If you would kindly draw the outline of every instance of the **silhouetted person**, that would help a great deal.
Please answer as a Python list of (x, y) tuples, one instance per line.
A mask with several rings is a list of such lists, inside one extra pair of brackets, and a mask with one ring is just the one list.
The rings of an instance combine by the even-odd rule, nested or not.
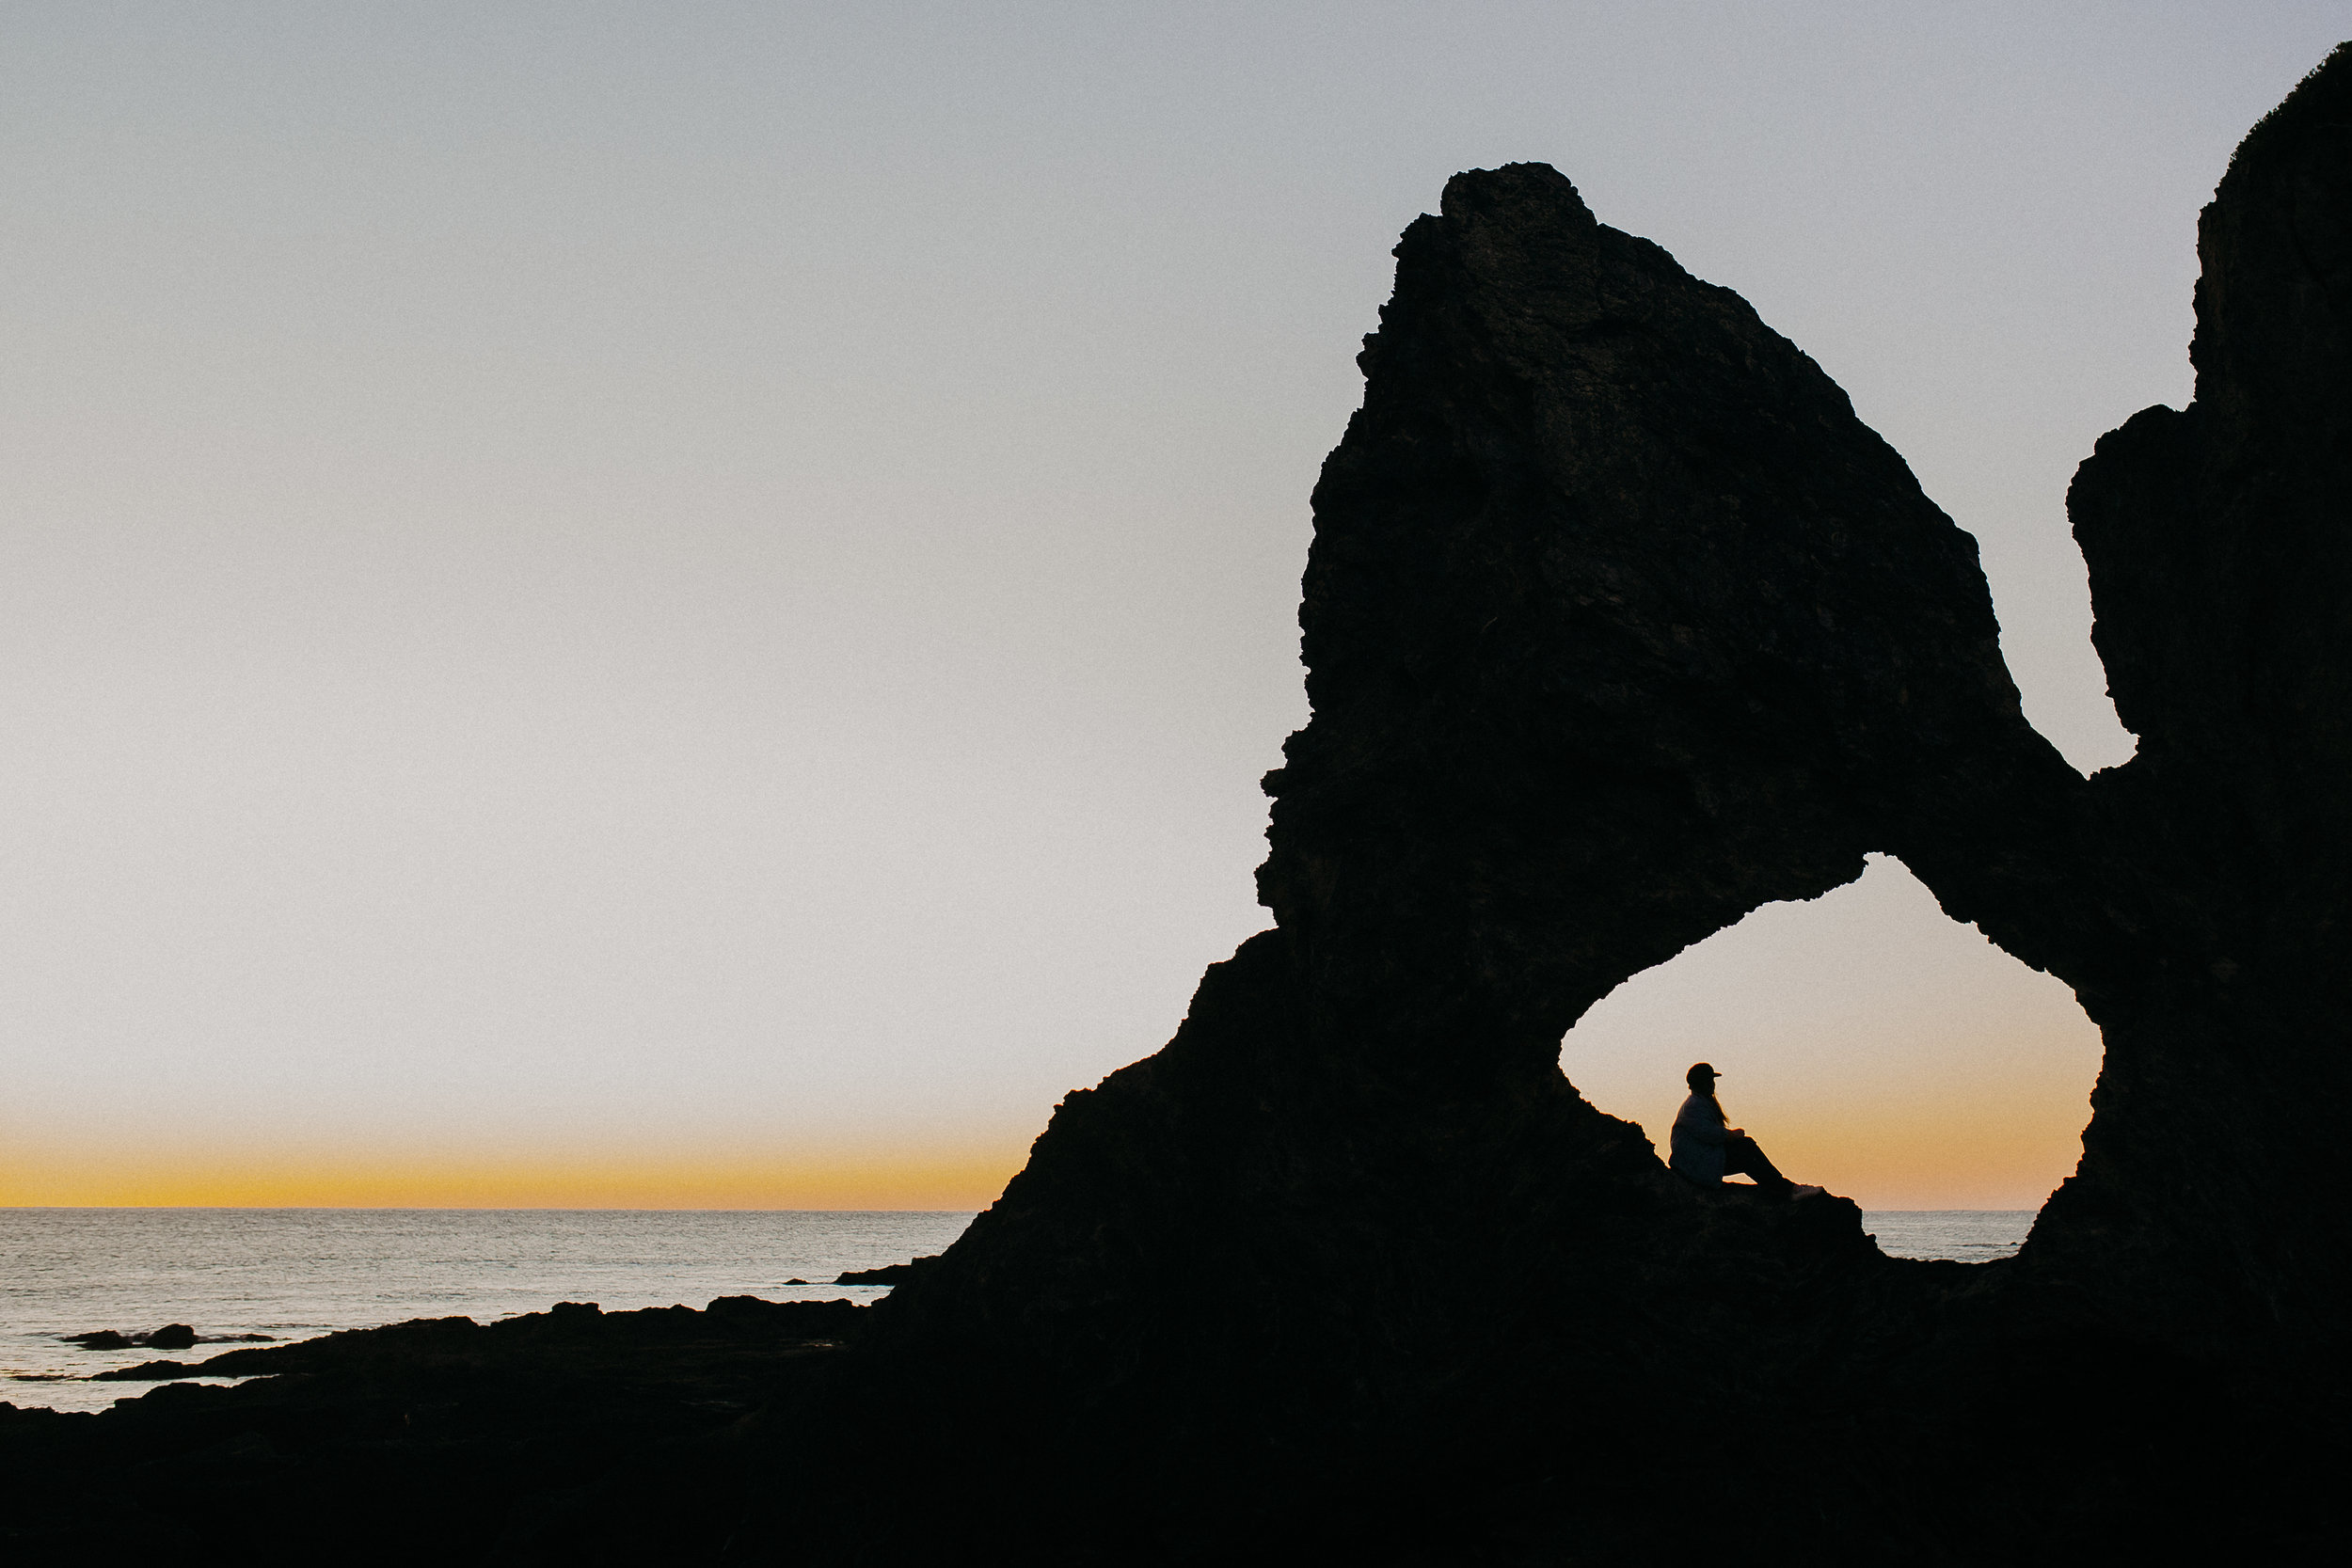
[(1691, 1092), (1678, 1112), (1672, 1130), (1670, 1168), (1685, 1179), (1701, 1185), (1717, 1185), (1726, 1174), (1748, 1174), (1768, 1195), (1781, 1198), (1820, 1194), (1823, 1188), (1793, 1184), (1774, 1166), (1756, 1143), (1740, 1129), (1730, 1127), (1713, 1089), (1719, 1075), (1709, 1063), (1695, 1063), (1685, 1075)]

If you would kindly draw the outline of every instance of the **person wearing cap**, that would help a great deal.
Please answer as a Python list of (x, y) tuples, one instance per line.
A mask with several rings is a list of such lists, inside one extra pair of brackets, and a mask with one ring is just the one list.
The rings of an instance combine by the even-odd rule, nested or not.
[(1727, 1118), (1713, 1090), (1719, 1074), (1709, 1064), (1700, 1061), (1690, 1068), (1685, 1078), (1692, 1092), (1681, 1106), (1672, 1129), (1670, 1169), (1697, 1185), (1717, 1186), (1726, 1174), (1746, 1174), (1770, 1196), (1782, 1198), (1820, 1195), (1824, 1190), (1817, 1186), (1799, 1186), (1785, 1177), (1743, 1130), (1727, 1126)]

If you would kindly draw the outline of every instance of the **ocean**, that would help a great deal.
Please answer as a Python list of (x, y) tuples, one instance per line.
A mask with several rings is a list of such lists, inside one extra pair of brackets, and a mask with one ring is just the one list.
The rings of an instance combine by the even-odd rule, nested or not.
[(102, 1370), (164, 1357), (191, 1362), (231, 1346), (199, 1344), (189, 1351), (87, 1351), (58, 1337), (108, 1329), (141, 1334), (178, 1322), (211, 1338), (262, 1333), (285, 1341), (422, 1317), (466, 1316), (486, 1323), (571, 1299), (620, 1310), (681, 1304), (699, 1308), (718, 1295), (751, 1294), (769, 1299), (879, 1299), (888, 1287), (836, 1287), (836, 1275), (940, 1252), (971, 1223), (971, 1212), (744, 1212), (158, 1209), (0, 1209), (0, 1402), (96, 1411), (143, 1386), (75, 1381)]
[[(874, 1301), (888, 1288), (833, 1286), (836, 1275), (940, 1252), (971, 1223), (971, 1212), (413, 1211), (191, 1209), (0, 1209), (0, 1402), (69, 1410), (102, 1410), (146, 1386), (85, 1381), (93, 1372), (161, 1357), (195, 1362), (243, 1335), (288, 1340), (421, 1317), (466, 1316), (484, 1322), (543, 1309), (558, 1301), (596, 1301), (609, 1311), (679, 1304), (700, 1307), (718, 1295)], [(1982, 1261), (2013, 1254), (2030, 1227), (2034, 1211), (1885, 1212), (1866, 1212), (1865, 1226), (1891, 1256)], [(173, 1323), (191, 1324), (205, 1342), (186, 1351), (88, 1351), (61, 1337), (104, 1330), (144, 1334)]]

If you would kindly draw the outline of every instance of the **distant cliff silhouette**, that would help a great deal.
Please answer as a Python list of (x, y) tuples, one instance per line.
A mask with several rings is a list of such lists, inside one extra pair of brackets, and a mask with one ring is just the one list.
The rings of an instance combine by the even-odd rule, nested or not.
[[(1313, 720), (1287, 744), (1260, 889), (1279, 924), (1210, 970), (1171, 1043), (1064, 1103), (1000, 1201), (878, 1312), (846, 1400), (837, 1473), (868, 1481), (780, 1501), (779, 1534), (880, 1560), (975, 1538), (1043, 1560), (1215, 1558), (1246, 1541), (1316, 1553), (1652, 1561), (1670, 1523), (1781, 1549), (1982, 1555), (2315, 1532), (2312, 1395), (2342, 1386), (2351, 1230), (2331, 1137), (2352, 1074), (2352, 55), (2341, 49), (2247, 138), (2201, 222), (2194, 405), (2146, 411), (2100, 442), (2069, 496), (2119, 713), (2141, 739), (2137, 759), (2085, 782), (2023, 719), (1974, 547), (1810, 357), (1654, 245), (1599, 225), (1561, 173), (1534, 164), (1459, 175), (1398, 245), (1395, 292), (1362, 356), (1366, 401), (1322, 472), (1301, 614)], [(1613, 987), (1772, 900), (1810, 897), (1855, 878), (1871, 851), (1898, 855), (1958, 918), (2072, 985), (2107, 1041), (2083, 1160), (2014, 1261), (1971, 1269), (1884, 1259), (1842, 1200), (1772, 1209), (1679, 1184), (1631, 1127), (1586, 1104), (1556, 1066), (1562, 1033)]]

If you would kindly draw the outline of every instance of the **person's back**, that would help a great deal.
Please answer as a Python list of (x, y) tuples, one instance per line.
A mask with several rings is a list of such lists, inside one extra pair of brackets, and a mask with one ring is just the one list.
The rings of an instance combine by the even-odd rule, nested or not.
[(1694, 1064), (1685, 1075), (1691, 1093), (1677, 1113), (1671, 1133), (1669, 1168), (1686, 1180), (1702, 1186), (1719, 1186), (1726, 1174), (1749, 1174), (1758, 1187), (1774, 1197), (1819, 1195), (1821, 1187), (1796, 1185), (1784, 1177), (1744, 1130), (1730, 1127), (1713, 1090), (1718, 1075), (1709, 1063)]
[(1693, 1182), (1711, 1185), (1720, 1182), (1724, 1173), (1727, 1134), (1723, 1112), (1711, 1092), (1694, 1088), (1677, 1115), (1671, 1132), (1669, 1169)]

